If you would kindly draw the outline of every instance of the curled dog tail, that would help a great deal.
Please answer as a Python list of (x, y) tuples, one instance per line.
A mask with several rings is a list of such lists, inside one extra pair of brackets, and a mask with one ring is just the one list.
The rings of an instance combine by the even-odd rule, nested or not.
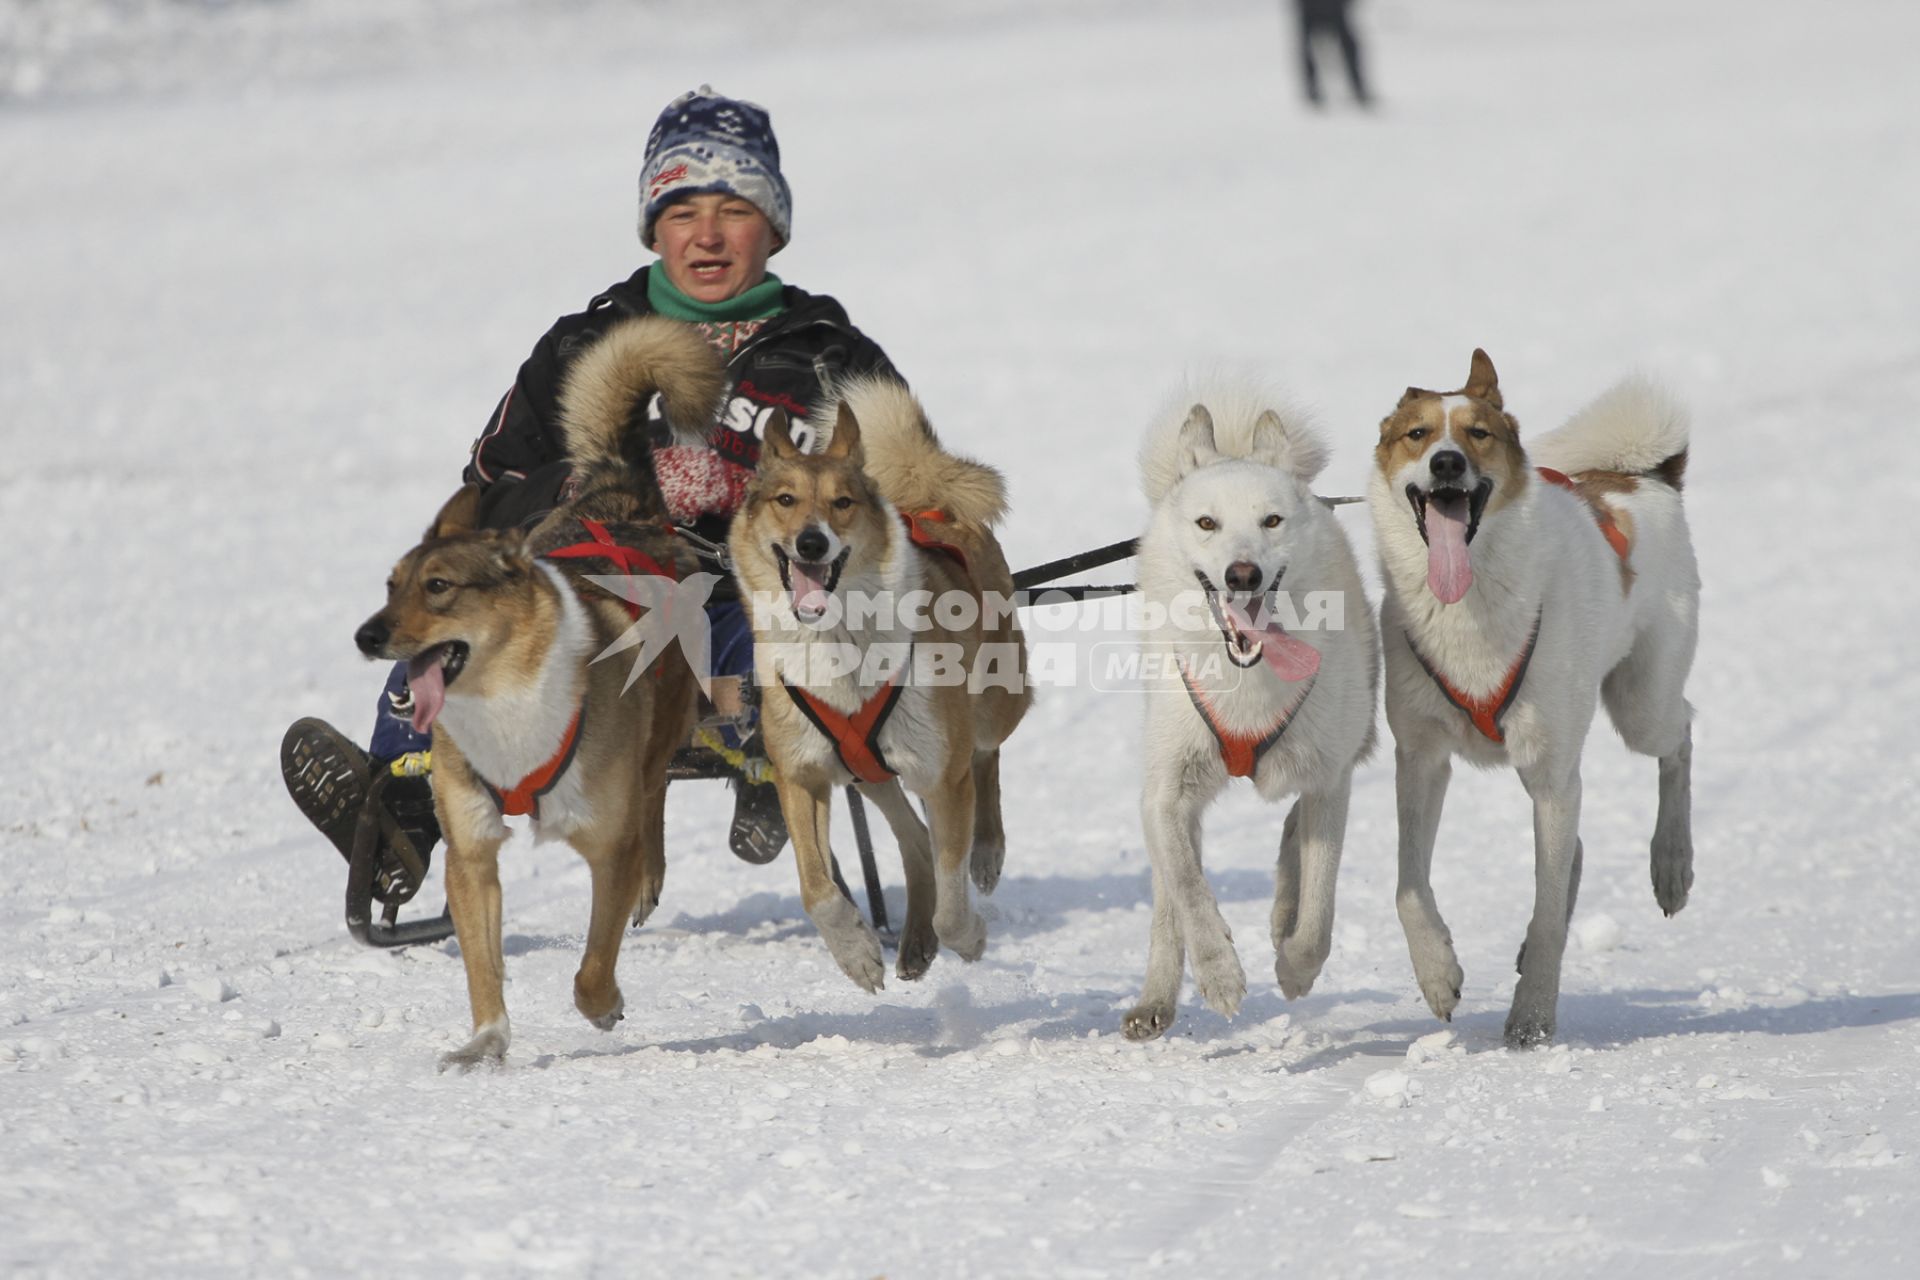
[(852, 413), (859, 426), (864, 471), (894, 505), (913, 511), (940, 509), (959, 522), (987, 530), (1003, 518), (1008, 507), (1005, 480), (996, 468), (944, 449), (916, 397), (897, 379), (859, 376), (833, 388), (838, 407), (823, 416), (823, 428), (816, 452), (829, 442), (840, 408)]
[(1143, 487), (1149, 504), (1157, 505), (1170, 489), (1194, 467), (1196, 461), (1181, 441), (1188, 420), (1203, 415), (1212, 428), (1212, 450), (1222, 457), (1254, 461), (1288, 472), (1307, 485), (1325, 468), (1330, 456), (1324, 440), (1309, 426), (1306, 415), (1273, 390), (1250, 378), (1213, 377), (1191, 381), (1166, 401), (1149, 426), (1140, 454)]
[(559, 420), (566, 453), (583, 485), (611, 480), (615, 470), (626, 474), (632, 484), (659, 500), (645, 424), (648, 407), (655, 394), (661, 395), (664, 413), (678, 437), (705, 440), (724, 390), (724, 372), (710, 345), (690, 326), (658, 316), (642, 316), (620, 322), (571, 363), (561, 388)]
[(1572, 475), (1586, 471), (1608, 471), (1656, 478), (1677, 491), (1682, 488), (1689, 447), (1690, 421), (1687, 410), (1671, 392), (1650, 378), (1634, 376), (1617, 383), (1573, 415), (1566, 423), (1533, 442), (1527, 450), (1532, 461)]

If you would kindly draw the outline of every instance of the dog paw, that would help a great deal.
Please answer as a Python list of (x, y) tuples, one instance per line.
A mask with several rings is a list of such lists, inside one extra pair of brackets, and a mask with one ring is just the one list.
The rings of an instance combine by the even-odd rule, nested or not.
[(509, 1045), (510, 1035), (507, 1024), (492, 1023), (478, 1029), (469, 1041), (458, 1049), (441, 1056), (438, 1063), (438, 1070), (443, 1073), (450, 1070), (463, 1074), (477, 1066), (484, 1065), (496, 1066), (500, 1064)]
[(976, 841), (970, 853), (969, 868), (971, 879), (982, 894), (991, 894), (1000, 880), (1005, 856), (1005, 839), (983, 840)]
[(899, 951), (895, 972), (902, 981), (916, 981), (926, 974), (937, 955), (939, 947), (939, 940), (930, 927), (923, 926), (917, 930), (911, 927), (901, 935)]
[(1229, 939), (1221, 944), (1204, 949), (1194, 948), (1190, 955), (1196, 990), (1208, 1007), (1230, 1019), (1236, 1015), (1245, 995), (1246, 981), (1243, 967)]
[(581, 1010), (592, 1025), (602, 1031), (611, 1031), (624, 1017), (624, 1000), (622, 995), (616, 990), (613, 1007), (609, 1010), (596, 1014)]
[(1176, 1009), (1173, 1003), (1143, 1001), (1124, 1016), (1122, 1027), (1124, 1035), (1130, 1040), (1140, 1042), (1158, 1038), (1170, 1027), (1175, 1017)]
[(1507, 1046), (1515, 1050), (1527, 1050), (1550, 1044), (1556, 1031), (1555, 1020), (1551, 1015), (1523, 1014), (1516, 1009), (1510, 1015), (1505, 1026), (1504, 1038)]
[(1444, 960), (1427, 966), (1416, 965), (1416, 973), (1423, 996), (1435, 1016), (1444, 1021), (1450, 1021), (1453, 1013), (1460, 1001), (1464, 977), (1463, 971), (1449, 948)]
[(837, 964), (854, 983), (870, 994), (884, 988), (884, 960), (879, 938), (851, 902), (836, 895), (810, 913)]
[(1653, 844), (1650, 865), (1652, 885), (1656, 901), (1665, 915), (1671, 917), (1686, 906), (1693, 879), (1692, 852), (1690, 845), (1664, 845), (1659, 840)]
[(647, 920), (658, 906), (660, 899), (657, 893), (644, 893), (636, 905), (630, 920), (630, 927), (637, 928), (642, 927)]
[(1308, 995), (1324, 966), (1326, 953), (1303, 942), (1297, 938), (1282, 939), (1277, 949), (1275, 967), (1276, 979), (1284, 996), (1291, 1001)]
[(968, 962), (977, 961), (983, 955), (987, 936), (986, 922), (977, 911), (967, 908), (964, 914), (943, 924), (939, 915), (935, 916), (935, 928), (940, 942)]

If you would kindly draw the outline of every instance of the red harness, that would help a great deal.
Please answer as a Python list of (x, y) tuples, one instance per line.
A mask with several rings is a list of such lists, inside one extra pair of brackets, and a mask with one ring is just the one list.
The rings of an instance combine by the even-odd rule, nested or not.
[(575, 713), (554, 756), (512, 787), (501, 791), (482, 780), (500, 811), (507, 816), (533, 815), (537, 821), (539, 799), (554, 787), (571, 764), (578, 745), (579, 731), (584, 718), (585, 700)]
[[(544, 559), (603, 558), (611, 562), (619, 572), (629, 575), (661, 576), (677, 581), (678, 575), (670, 564), (664, 567), (639, 550), (616, 542), (604, 525), (597, 521), (583, 518), (579, 521), (592, 540), (567, 546), (545, 553)], [(637, 602), (622, 599), (631, 617), (638, 620), (640, 608)]]
[[(908, 663), (903, 663), (888, 684), (879, 689), (849, 717), (812, 694), (782, 679), (781, 683), (796, 706), (831, 743), (841, 764), (860, 781), (875, 784), (898, 776), (880, 749), (879, 735), (897, 703), (911, 656), (910, 647)], [(913, 512), (902, 510), (898, 513), (914, 546), (951, 556), (966, 573), (971, 571), (963, 549), (940, 539), (928, 525), (951, 522), (952, 517), (940, 508)]]
[(1195, 688), (1183, 662), (1180, 666), (1181, 678), (1195, 708), (1217, 741), (1222, 761), (1230, 777), (1243, 778), (1252, 776), (1266, 753), (1282, 737), (1313, 686), (1312, 679), (1279, 715), (1276, 721), (1263, 732), (1240, 732), (1225, 727), (1212, 703), (1200, 689)]
[[(1617, 556), (1624, 562), (1630, 558), (1631, 545), (1624, 531), (1620, 528), (1611, 512), (1599, 503), (1587, 503), (1604, 537)], [(1537, 467), (1537, 473), (1549, 483), (1571, 491), (1577, 490), (1575, 482), (1566, 474), (1551, 468)]]
[[(510, 816), (538, 815), (538, 799), (553, 788), (571, 764), (576, 751), (585, 710), (584, 698), (569, 724), (554, 755), (515, 785), (503, 790), (484, 782), (501, 813)], [(671, 565), (663, 566), (638, 549), (619, 544), (601, 522), (584, 518), (579, 521), (591, 540), (562, 547), (545, 554), (544, 559), (602, 558), (610, 562), (618, 572), (630, 575), (644, 574), (678, 580)], [(641, 607), (635, 602), (622, 599), (631, 617), (638, 619)]]
[(918, 547), (948, 555), (958, 563), (963, 571), (970, 573), (970, 567), (965, 553), (959, 546), (943, 541), (927, 526), (934, 523), (950, 523), (952, 518), (946, 511), (939, 509), (929, 509), (917, 512), (899, 511), (899, 515), (905, 524), (911, 541)]
[(1492, 742), (1503, 745), (1504, 737), (1501, 720), (1517, 696), (1536, 644), (1540, 622), (1538, 616), (1521, 652), (1499, 685), (1483, 697), (1476, 698), (1466, 694), (1449, 682), (1420, 652), (1408, 635), (1408, 644), (1416, 658), (1450, 703), (1467, 715), (1476, 729)]
[(908, 658), (890, 680), (850, 716), (843, 714), (808, 691), (797, 687), (782, 678), (781, 682), (794, 703), (813, 725), (829, 739), (841, 764), (859, 780), (869, 783), (884, 782), (898, 775), (880, 750), (879, 736), (897, 702), (903, 687), (902, 680), (911, 661), (911, 649), (909, 645)]

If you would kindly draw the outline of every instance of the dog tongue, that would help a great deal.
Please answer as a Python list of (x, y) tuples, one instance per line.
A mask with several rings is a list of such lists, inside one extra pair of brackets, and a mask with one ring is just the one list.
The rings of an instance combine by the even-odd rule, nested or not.
[(413, 705), (411, 720), (413, 729), (418, 733), (428, 733), (444, 706), (446, 686), (440, 651), (434, 650), (411, 661), (408, 668), (408, 679)]
[(1456, 500), (1445, 504), (1435, 500), (1428, 505), (1425, 523), (1429, 549), (1428, 585), (1432, 594), (1444, 604), (1454, 603), (1463, 598), (1472, 583), (1473, 575), (1467, 543), (1466, 502)]
[(790, 571), (793, 608), (798, 615), (817, 617), (825, 612), (828, 606), (828, 592), (826, 586), (827, 565), (807, 565), (794, 560), (790, 565)]
[(1226, 612), (1235, 629), (1242, 635), (1258, 637), (1263, 660), (1278, 677), (1284, 680), (1297, 681), (1316, 674), (1322, 656), (1317, 650), (1287, 633), (1282, 627), (1270, 620), (1263, 626), (1256, 626), (1239, 605), (1227, 602)]

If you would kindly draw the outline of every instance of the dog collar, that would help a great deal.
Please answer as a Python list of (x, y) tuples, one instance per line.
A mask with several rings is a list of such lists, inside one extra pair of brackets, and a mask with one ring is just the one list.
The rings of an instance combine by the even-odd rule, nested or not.
[(1251, 777), (1266, 753), (1280, 740), (1313, 687), (1314, 679), (1310, 678), (1293, 700), (1264, 731), (1248, 732), (1235, 731), (1224, 726), (1217, 711), (1203, 691), (1196, 687), (1189, 676), (1186, 663), (1178, 663), (1182, 682), (1195, 708), (1217, 742), (1222, 761), (1230, 777)]
[(910, 642), (907, 657), (889, 682), (863, 703), (851, 716), (843, 714), (808, 691), (781, 679), (781, 683), (798, 709), (830, 741), (841, 764), (860, 781), (871, 783), (885, 782), (898, 774), (884, 757), (879, 744), (879, 735), (898, 701), (903, 685), (902, 680), (911, 662), (912, 647)]
[(1539, 615), (1520, 653), (1500, 684), (1485, 696), (1476, 698), (1466, 694), (1450, 683), (1421, 653), (1409, 634), (1406, 639), (1416, 659), (1450, 703), (1467, 715), (1474, 726), (1481, 734), (1496, 744), (1504, 744), (1503, 716), (1517, 696), (1535, 648), (1540, 622)]
[(538, 821), (539, 799), (554, 787), (572, 763), (578, 746), (579, 732), (583, 722), (586, 703), (584, 698), (569, 724), (555, 755), (512, 787), (501, 790), (482, 780), (501, 813), (510, 816), (532, 815)]
[[(554, 559), (604, 558), (613, 564), (618, 572), (631, 576), (657, 576), (677, 580), (678, 576), (670, 565), (664, 567), (640, 550), (618, 543), (602, 523), (582, 517), (580, 524), (589, 536), (589, 541), (572, 544), (546, 553), (542, 558)], [(639, 619), (640, 609), (638, 602), (623, 599), (623, 604), (633, 619)]]

